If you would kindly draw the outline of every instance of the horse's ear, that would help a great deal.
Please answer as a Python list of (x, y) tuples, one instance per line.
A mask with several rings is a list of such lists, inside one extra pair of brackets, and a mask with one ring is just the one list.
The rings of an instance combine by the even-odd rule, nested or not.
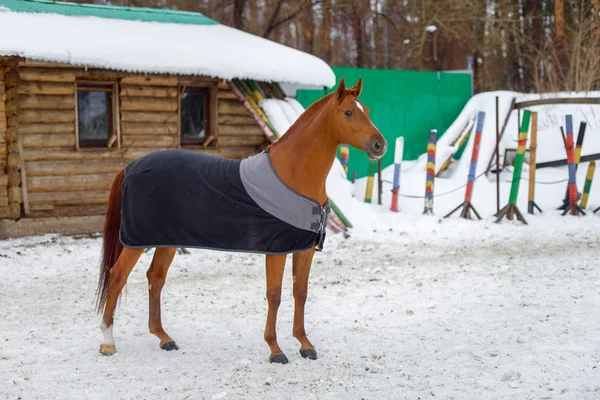
[(338, 86), (338, 88), (336, 92), (336, 95), (339, 101), (341, 102), (345, 96), (346, 92), (346, 88), (344, 80), (344, 78), (342, 77)]
[(357, 98), (358, 98), (362, 90), (362, 78), (359, 78), (357, 82), (353, 88), (352, 89), (354, 92)]

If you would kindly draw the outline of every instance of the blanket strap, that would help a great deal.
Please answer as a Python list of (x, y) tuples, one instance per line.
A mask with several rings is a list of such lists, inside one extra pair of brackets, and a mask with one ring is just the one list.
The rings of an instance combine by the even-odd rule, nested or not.
[(326, 235), (326, 226), (331, 207), (328, 199), (326, 203), (323, 207), (313, 207), (313, 215), (320, 215), (319, 221), (317, 229), (316, 247), (316, 251), (322, 251)]

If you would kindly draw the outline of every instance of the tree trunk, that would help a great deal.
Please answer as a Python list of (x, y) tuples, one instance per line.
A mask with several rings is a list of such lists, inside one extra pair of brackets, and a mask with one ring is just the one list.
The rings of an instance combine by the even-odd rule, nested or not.
[(302, 21), (301, 25), (303, 37), (303, 47), (304, 51), (310, 54), (313, 54), (314, 48), (314, 36), (315, 28), (314, 15), (312, 6), (307, 6), (302, 13)]
[(568, 71), (568, 58), (566, 48), (565, 21), (565, 7), (564, 0), (555, 0), (554, 5), (555, 27), (555, 47), (556, 49), (558, 62), (557, 79), (558, 90), (565, 90), (564, 84)]
[[(382, 16), (379, 14), (375, 14), (373, 23), (374, 39), (374, 45), (375, 57), (374, 66), (381, 69), (385, 67), (385, 58), (386, 46), (385, 42), (387, 38), (386, 39), (384, 28), (384, 22)], [(375, 9), (378, 9), (381, 1), (376, 1), (375, 5)], [(384, 0), (381, 9), (384, 10), (385, 8), (385, 0)]]
[(364, 21), (362, 17), (364, 14), (363, 7), (354, 3), (352, 7), (353, 27), (354, 39), (356, 46), (356, 59), (355, 66), (359, 68), (363, 68), (365, 64), (364, 51)]
[(594, 0), (593, 3), (593, 10), (594, 26), (595, 38), (597, 42), (600, 42), (600, 0)]
[[(487, 10), (486, 1), (480, 1), (478, 4), (477, 14), (476, 37), (477, 48), (474, 54), (474, 79), (475, 85), (474, 92), (477, 93), (485, 89), (485, 82), (483, 70), (483, 63), (485, 63), (485, 36), (487, 16)], [(479, 59), (482, 59), (482, 65), (479, 64)]]
[(531, 19), (532, 31), (532, 41), (533, 43), (531, 69), (533, 78), (533, 82), (529, 82), (529, 87), (534, 90), (538, 86), (540, 73), (539, 72), (539, 65), (541, 56), (542, 40), (543, 28), (541, 14), (541, 0), (530, 0)]
[(234, 0), (234, 14), (233, 18), (234, 22), (234, 28), (242, 30), (244, 27), (243, 20), (243, 16), (245, 5), (245, 1), (247, 0)]
[(322, 31), (321, 56), (324, 61), (330, 64), (332, 60), (331, 47), (331, 0), (324, 0), (322, 6), (323, 18), (322, 27)]
[(249, 3), (249, 10), (250, 20), (248, 25), (245, 29), (249, 29), (251, 33), (257, 34), (259, 31), (260, 24), (260, 20), (257, 1), (255, 0), (251, 0)]

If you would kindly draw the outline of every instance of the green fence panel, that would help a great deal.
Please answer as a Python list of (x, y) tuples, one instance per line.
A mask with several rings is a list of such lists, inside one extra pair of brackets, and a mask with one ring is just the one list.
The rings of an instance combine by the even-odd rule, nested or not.
[[(381, 161), (384, 168), (394, 163), (395, 139), (400, 136), (405, 137), (404, 160), (414, 160), (426, 151), (429, 131), (436, 128), (440, 135), (451, 125), (471, 96), (471, 75), (467, 73), (454, 73), (419, 71), (364, 69), (344, 67), (333, 67), (338, 83), (343, 76), (347, 87), (353, 86), (360, 76), (363, 80), (363, 89), (359, 99), (370, 109), (370, 117), (388, 141), (388, 151)], [(368, 168), (368, 158), (364, 152), (350, 147), (348, 174), (350, 180), (355, 170), (358, 178), (366, 177)], [(336, 90), (337, 84), (335, 88), (319, 90), (297, 90), (297, 99), (305, 108), (323, 96)]]

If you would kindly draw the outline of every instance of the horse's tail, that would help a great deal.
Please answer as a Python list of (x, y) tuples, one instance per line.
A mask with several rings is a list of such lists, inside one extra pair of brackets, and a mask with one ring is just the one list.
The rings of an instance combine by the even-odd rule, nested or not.
[(111, 188), (108, 201), (108, 207), (105, 219), (103, 234), (103, 240), (102, 257), (97, 292), (97, 309), (98, 313), (102, 312), (105, 305), (108, 292), (110, 274), (110, 270), (117, 260), (123, 248), (119, 238), (121, 223), (121, 218), (122, 184), (124, 180), (124, 169), (121, 169), (114, 178)]

